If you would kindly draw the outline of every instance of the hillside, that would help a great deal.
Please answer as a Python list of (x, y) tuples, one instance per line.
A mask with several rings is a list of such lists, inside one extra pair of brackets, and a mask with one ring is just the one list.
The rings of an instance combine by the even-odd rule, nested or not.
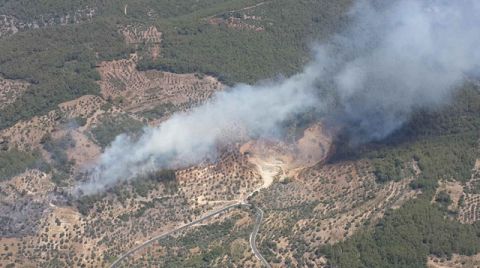
[[(185, 159), (175, 159), (175, 165), (146, 171), (89, 195), (75, 192), (76, 186), (90, 179), (93, 168), (123, 133), (134, 141), (172, 119), (195, 112), (232, 91), (232, 86), (240, 83), (269, 85), (267, 79), (288, 77), (301, 71), (312, 58), (312, 46), (332, 38), (351, 23), (349, 11), (355, 1), (301, 0), (183, 0), (26, 1), (0, 0), (0, 212), (0, 267), (277, 267), (445, 267), (479, 267), (480, 241), (480, 84), (473, 76), (457, 86), (450, 102), (439, 106), (415, 109), (406, 122), (384, 138), (355, 144), (355, 132), (315, 109), (285, 117), (279, 128), (266, 135), (251, 135), (241, 123), (232, 121), (214, 146), (215, 152), (192, 164)], [(339, 109), (338, 96), (333, 96), (329, 108)], [(234, 142), (224, 137), (236, 134)]]

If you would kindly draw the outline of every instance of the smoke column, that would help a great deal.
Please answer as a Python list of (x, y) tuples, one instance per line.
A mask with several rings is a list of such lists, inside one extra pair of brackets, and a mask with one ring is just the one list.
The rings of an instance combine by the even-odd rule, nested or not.
[(480, 2), (472, 0), (446, 1), (428, 0), (424, 1), (399, 1), (392, 5), (376, 8), (363, 2), (358, 3), (352, 11), (355, 26), (333, 41), (337, 54), (329, 53), (327, 61), (337, 61), (337, 67), (331, 71), (342, 108), (341, 115), (356, 131), (357, 140), (364, 141), (383, 138), (404, 123), (415, 108), (427, 108), (448, 102), (453, 91), (462, 81), (465, 74), (478, 68), (480, 61), (480, 15)]
[[(207, 103), (188, 112), (175, 115), (156, 128), (145, 128), (144, 133), (138, 141), (133, 141), (129, 136), (119, 135), (101, 157), (99, 164), (94, 170), (90, 180), (86, 184), (80, 185), (79, 189), (85, 193), (95, 193), (113, 185), (118, 181), (133, 178), (143, 173), (163, 168), (171, 168), (182, 167), (197, 163), (207, 157), (214, 157), (216, 145), (234, 142), (244, 136), (250, 136), (273, 135), (278, 124), (288, 117), (315, 105), (317, 101), (314, 95), (313, 79), (315, 78), (313, 69), (283, 81), (272, 82), (259, 86), (239, 85), (226, 92), (218, 93)], [(243, 129), (242, 135), (234, 132)]]
[(234, 125), (245, 131), (242, 136), (258, 137), (276, 133), (280, 124), (292, 116), (314, 109), (319, 113), (335, 119), (338, 123), (352, 130), (359, 142), (381, 139), (402, 125), (415, 109), (434, 107), (448, 102), (453, 91), (462, 81), (467, 73), (479, 72), (480, 55), (480, 2), (473, 0), (443, 1), (426, 0), (406, 0), (402, 1), (356, 1), (349, 13), (351, 26), (332, 37), (330, 41), (315, 47), (312, 62), (304, 68), (303, 72), (291, 77), (257, 85), (240, 84), (224, 92), (218, 93), (207, 103), (188, 112), (175, 115), (156, 128), (146, 128), (140, 139), (134, 140), (125, 135), (119, 135), (101, 157), (89, 180), (76, 188), (86, 194), (99, 192), (121, 181), (132, 179), (144, 173), (160, 169), (185, 167), (199, 162), (208, 157), (214, 157), (217, 145), (238, 141), (242, 137), (230, 128)]

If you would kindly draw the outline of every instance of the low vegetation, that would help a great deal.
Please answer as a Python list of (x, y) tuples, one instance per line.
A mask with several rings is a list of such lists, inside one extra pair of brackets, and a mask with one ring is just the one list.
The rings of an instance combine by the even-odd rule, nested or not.
[(144, 175), (136, 179), (131, 182), (134, 192), (140, 196), (145, 197), (147, 196), (149, 192), (152, 188), (156, 188), (156, 184), (162, 183), (168, 187), (166, 188), (172, 192), (176, 192), (176, 178), (175, 171), (171, 170), (161, 170), (156, 172), (155, 172)]
[(23, 172), (29, 168), (34, 168), (43, 166), (42, 162), (39, 160), (39, 155), (24, 152), (13, 149), (8, 151), (0, 151), (0, 181), (7, 180), (14, 176), (19, 174)]
[(50, 153), (50, 157), (52, 162), (52, 167), (54, 168), (54, 172), (52, 178), (54, 183), (60, 186), (66, 186), (66, 181), (69, 177), (70, 172), (74, 162), (68, 159), (67, 153), (67, 149), (74, 147), (75, 143), (70, 134), (64, 136), (57, 140), (53, 140), (51, 136), (48, 133), (42, 140), (41, 142), (45, 150)]
[(154, 107), (153, 108), (143, 112), (141, 114), (143, 117), (149, 119), (149, 120), (161, 118), (167, 115), (172, 113), (172, 111), (175, 111), (175, 106), (171, 103), (167, 103), (165, 104), (161, 104)]
[[(133, 197), (139, 196), (144, 198), (155, 189), (158, 189), (160, 185), (165, 188), (165, 192), (169, 194), (174, 194), (177, 190), (177, 185), (175, 172), (172, 170), (165, 169), (143, 175), (129, 182), (117, 186), (109, 190), (108, 193), (111, 193), (121, 204), (125, 204), (127, 200)], [(80, 213), (84, 215), (89, 215), (90, 210), (94, 208), (96, 204), (103, 200), (107, 197), (107, 193), (99, 193), (94, 195), (89, 195), (83, 196), (74, 202)], [(140, 217), (144, 214), (140, 213), (136, 212), (133, 216)], [(145, 203), (145, 208), (151, 207), (152, 203)], [(100, 208), (96, 211), (103, 211)]]
[(177, 238), (169, 237), (148, 248), (145, 253), (128, 262), (128, 266), (151, 266), (174, 267), (212, 267), (216, 266), (227, 267), (235, 266), (244, 267), (246, 261), (253, 262), (253, 255), (246, 253), (250, 251), (248, 243), (248, 237), (253, 227), (253, 221), (249, 221), (249, 224), (235, 225), (243, 218), (249, 218), (249, 214), (244, 213), (232, 212), (237, 215), (229, 215), (227, 219), (217, 222), (195, 228), (189, 231)]
[(120, 134), (128, 134), (132, 135), (139, 132), (143, 127), (143, 123), (127, 115), (119, 115), (113, 117), (107, 116), (103, 116), (97, 124), (91, 131), (95, 140), (100, 145), (105, 148)]

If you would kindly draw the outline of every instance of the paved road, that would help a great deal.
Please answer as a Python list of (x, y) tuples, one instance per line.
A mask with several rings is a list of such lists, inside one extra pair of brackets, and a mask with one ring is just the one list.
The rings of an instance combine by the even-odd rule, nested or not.
[[(218, 210), (212, 212), (201, 218), (179, 227), (166, 232), (162, 234), (156, 236), (133, 248), (117, 258), (110, 266), (112, 268), (116, 267), (125, 259), (137, 251), (146, 247), (158, 240), (166, 237), (174, 233), (182, 230), (192, 226), (208, 219), (223, 212), (227, 211), (233, 208), (242, 206), (251, 208), (253, 206), (245, 201), (238, 201), (238, 202), (224, 207)], [(264, 212), (260, 208), (255, 206), (256, 214), (256, 219), (254, 228), (250, 236), (250, 246), (254, 254), (266, 267), (270, 268), (270, 265), (264, 258), (258, 250), (256, 246), (256, 239), (263, 217)]]
[(254, 228), (251, 234), (250, 235), (250, 246), (252, 250), (252, 251), (255, 255), (264, 265), (264, 266), (269, 268), (271, 267), (270, 265), (261, 254), (258, 250), (256, 246), (256, 237), (258, 234), (259, 229), (262, 221), (263, 221), (263, 212), (260, 208), (255, 206), (255, 208), (257, 211), (256, 216), (256, 220)]
[(164, 233), (154, 237), (150, 239), (128, 251), (119, 257), (112, 263), (110, 267), (113, 268), (115, 267), (126, 258), (137, 251), (149, 245), (158, 240), (177, 232), (199, 223), (221, 213), (236, 207), (243, 206), (250, 206), (245, 203), (241, 202), (237, 202), (239, 203), (232, 204), (210, 213), (205, 216), (201, 218)]

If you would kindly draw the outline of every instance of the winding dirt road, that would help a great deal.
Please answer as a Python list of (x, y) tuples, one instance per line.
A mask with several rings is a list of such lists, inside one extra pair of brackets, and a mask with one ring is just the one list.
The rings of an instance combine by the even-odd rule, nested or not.
[(231, 209), (242, 207), (253, 208), (257, 211), (256, 215), (256, 219), (254, 228), (250, 236), (250, 246), (255, 256), (267, 267), (271, 267), (258, 250), (256, 246), (256, 237), (258, 233), (261, 223), (263, 219), (263, 211), (259, 208), (250, 204), (245, 201), (238, 201), (238, 202), (224, 207), (208, 214), (201, 218), (184, 225), (161, 234), (154, 237), (131, 249), (120, 256), (111, 264), (111, 268), (117, 267), (121, 262), (134, 253), (150, 245), (156, 241), (164, 238), (174, 233), (185, 229), (227, 211)]
[(242, 206), (251, 206), (241, 202), (237, 202), (239, 203), (232, 204), (210, 213), (205, 216), (201, 218), (184, 225), (161, 234), (154, 237), (131, 249), (119, 257), (111, 264), (110, 268), (116, 267), (125, 259), (137, 251), (146, 247), (158, 240), (166, 237), (174, 233), (182, 230), (199, 223), (210, 218), (234, 208)]

